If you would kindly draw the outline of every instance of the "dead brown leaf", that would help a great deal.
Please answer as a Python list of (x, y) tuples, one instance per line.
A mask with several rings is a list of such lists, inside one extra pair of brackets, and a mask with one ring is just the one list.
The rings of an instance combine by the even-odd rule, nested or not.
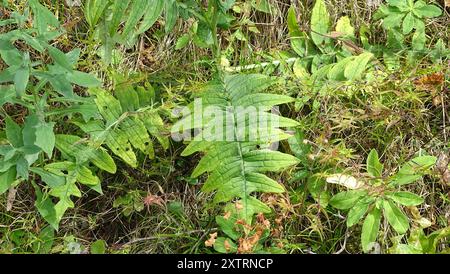
[(212, 247), (214, 244), (217, 238), (218, 233), (216, 232), (211, 234), (210, 233), (210, 237), (209, 239), (205, 241), (205, 246), (208, 247)]
[(165, 203), (165, 202), (160, 196), (154, 195), (149, 192), (145, 198), (144, 199), (143, 203), (148, 207), (152, 205), (157, 205), (163, 207), (164, 207)]

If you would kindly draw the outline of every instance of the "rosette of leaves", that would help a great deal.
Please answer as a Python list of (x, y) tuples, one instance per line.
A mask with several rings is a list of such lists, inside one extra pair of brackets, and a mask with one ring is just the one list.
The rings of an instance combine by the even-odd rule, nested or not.
[(435, 164), (437, 159), (433, 156), (420, 156), (416, 157), (404, 164), (396, 174), (386, 178), (383, 175), (383, 166), (379, 159), (378, 154), (374, 149), (368, 155), (366, 168), (368, 176), (367, 180), (360, 180), (348, 175), (338, 174), (333, 175), (327, 178), (327, 182), (344, 186), (350, 190), (338, 193), (330, 199), (329, 204), (338, 209), (345, 210), (349, 210), (346, 223), (349, 228), (357, 224), (365, 216), (362, 227), (361, 240), (362, 247), (364, 252), (369, 252), (376, 243), (381, 221), (383, 215), (394, 231), (401, 235), (406, 234), (410, 227), (409, 220), (399, 205), (404, 206), (417, 206), (424, 202), (423, 198), (413, 193), (406, 191), (399, 191), (398, 188), (405, 185), (410, 184), (422, 178)]
[[(205, 192), (215, 192), (213, 203), (228, 203), (226, 209), (229, 217), (217, 216), (216, 221), (227, 236), (230, 243), (235, 242), (240, 234), (236, 230), (235, 224), (238, 219), (249, 226), (255, 213), (270, 213), (270, 208), (255, 197), (252, 193), (279, 193), (284, 192), (284, 188), (279, 183), (265, 175), (266, 172), (279, 172), (299, 162), (296, 157), (269, 149), (271, 144), (286, 139), (292, 136), (278, 127), (294, 127), (298, 125), (296, 121), (267, 112), (277, 105), (293, 102), (293, 98), (282, 95), (263, 92), (277, 83), (277, 78), (257, 74), (225, 75), (223, 79), (210, 81), (197, 95), (202, 102), (201, 112), (206, 111), (202, 119), (196, 119), (195, 110), (176, 123), (172, 129), (173, 133), (185, 132), (193, 129), (201, 129), (200, 133), (194, 137), (182, 153), (184, 157), (201, 151), (204, 155), (193, 172), (191, 177), (198, 177), (206, 172), (209, 176), (201, 189)], [(242, 110), (250, 107), (257, 112), (246, 113)]]
[(94, 147), (99, 147), (104, 144), (115, 154), (132, 167), (137, 167), (137, 158), (133, 148), (139, 150), (150, 158), (154, 158), (155, 154), (152, 137), (155, 137), (166, 150), (169, 145), (168, 134), (165, 133), (164, 123), (161, 117), (158, 113), (159, 109), (153, 107), (153, 94), (152, 89), (146, 89), (142, 87), (135, 88), (125, 85), (117, 85), (115, 92), (116, 98), (106, 90), (98, 88), (90, 89), (89, 92), (94, 98), (100, 118), (87, 121), (74, 121), (81, 129), (90, 135), (90, 145)]

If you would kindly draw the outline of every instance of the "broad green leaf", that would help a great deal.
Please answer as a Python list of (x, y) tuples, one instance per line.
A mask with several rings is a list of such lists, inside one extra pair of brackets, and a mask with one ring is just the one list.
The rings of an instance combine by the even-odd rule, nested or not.
[(183, 35), (177, 40), (175, 48), (177, 50), (183, 49), (189, 42), (190, 40), (190, 36), (189, 34), (185, 34)]
[(412, 12), (409, 12), (405, 17), (403, 21), (402, 27), (403, 33), (405, 35), (411, 32), (414, 27), (415, 20), (414, 16)]
[(436, 162), (437, 158), (433, 156), (419, 156), (409, 161), (401, 167), (399, 171), (391, 180), (393, 184), (398, 185), (403, 185), (411, 183), (421, 178)]
[(47, 48), (50, 55), (55, 62), (57, 64), (68, 71), (72, 71), (73, 67), (73, 66), (68, 58), (63, 52), (56, 48), (52, 46), (48, 46), (48, 48)]
[(36, 126), (36, 138), (35, 145), (36, 145), (42, 149), (48, 156), (50, 158), (52, 154), (54, 146), (55, 146), (55, 136), (53, 130), (55, 123), (53, 122), (46, 123), (42, 122), (37, 125)]
[(9, 117), (6, 117), (6, 136), (9, 142), (13, 147), (18, 148), (22, 147), (23, 145), (22, 128), (17, 124)]
[(90, 74), (78, 71), (72, 71), (71, 73), (67, 74), (67, 80), (68, 80), (72, 83), (76, 84), (80, 86), (88, 88), (97, 87), (101, 85), (101, 81), (97, 79), (97, 78)]
[(0, 195), (4, 193), (12, 186), (16, 179), (16, 168), (12, 167), (11, 166), (8, 170), (2, 173), (0, 173)]
[(288, 142), (292, 151), (297, 158), (305, 164), (309, 161), (308, 160), (307, 156), (310, 152), (311, 148), (310, 144), (306, 142), (307, 140), (305, 139), (304, 132), (299, 129), (295, 129), (295, 135), (288, 139)]
[(366, 165), (367, 171), (371, 176), (376, 177), (381, 177), (382, 175), (383, 170), (383, 166), (379, 160), (379, 157), (377, 151), (374, 149), (372, 149), (369, 154), (368, 156)]
[(315, 44), (320, 48), (322, 47), (324, 42), (328, 42), (330, 40), (323, 35), (328, 35), (330, 24), (330, 18), (325, 4), (323, 0), (316, 0), (315, 4), (312, 11), (311, 20), (311, 37)]
[(384, 18), (383, 21), (383, 27), (386, 29), (396, 28), (396, 27), (400, 26), (401, 22), (405, 15), (402, 13), (393, 13)]
[(90, 249), (90, 253), (93, 254), (105, 254), (106, 250), (106, 242), (103, 240), (98, 240), (91, 244)]
[(33, 22), (33, 26), (38, 30), (38, 34), (45, 36), (47, 38), (53, 38), (53, 32), (49, 31), (49, 27), (58, 28), (60, 25), (58, 20), (52, 12), (42, 5), (40, 4), (38, 0), (29, 0), (29, 4), (32, 10), (34, 15)]
[(236, 245), (231, 239), (223, 237), (219, 237), (215, 240), (214, 247), (214, 248), (217, 252), (222, 253), (236, 253), (237, 251), (237, 247)]
[(351, 62), (356, 58), (353, 56), (342, 59), (338, 63), (334, 64), (327, 74), (327, 78), (331, 80), (342, 81), (346, 80), (347, 78), (345, 75), (345, 70), (347, 66), (352, 66)]
[(308, 39), (307, 38), (306, 34), (302, 31), (300, 29), (297, 20), (295, 10), (293, 6), (292, 5), (289, 9), (287, 19), (287, 24), (289, 32), (290, 40), (292, 49), (300, 56), (306, 56), (308, 53), (308, 49), (310, 48)]
[(144, 15), (145, 14), (148, 0), (135, 0), (131, 2), (130, 6), (130, 10), (125, 23), (125, 26), (122, 33), (122, 39), (126, 41), (126, 40), (130, 39), (130, 37), (132, 34), (133, 30)]
[(363, 197), (367, 195), (367, 191), (365, 190), (349, 190), (351, 191), (341, 192), (335, 195), (331, 198), (329, 202), (333, 207), (344, 210), (352, 207)]
[(25, 93), (29, 80), (30, 73), (29, 68), (30, 67), (23, 66), (21, 67), (15, 71), (14, 79), (14, 83), (16, 91), (17, 96), (21, 97)]
[(362, 227), (361, 238), (362, 247), (364, 252), (369, 252), (373, 243), (376, 242), (377, 236), (379, 231), (381, 218), (381, 210), (376, 207), (374, 207), (368, 214), (365, 219)]
[(437, 17), (441, 15), (442, 14), (442, 10), (438, 7), (434, 5), (426, 5), (416, 9), (417, 10), (415, 11), (424, 17)]
[(111, 7), (112, 13), (112, 17), (109, 23), (108, 22), (109, 28), (109, 33), (110, 37), (114, 37), (116, 34), (123, 17), (126, 13), (126, 12), (131, 0), (122, 0), (120, 1), (113, 1), (112, 8)]
[(80, 137), (71, 135), (63, 135), (59, 134), (61, 135), (56, 135), (56, 147), (63, 153), (67, 156), (74, 159), (76, 158), (79, 163), (91, 162), (99, 168), (113, 174), (116, 172), (116, 166), (111, 156), (106, 152), (104, 148), (100, 147), (91, 147), (83, 141)]
[(67, 209), (74, 207), (74, 204), (70, 196), (81, 197), (81, 193), (75, 183), (75, 180), (66, 180), (65, 184), (51, 189), (49, 193), (52, 196), (59, 198), (59, 200), (54, 207), (56, 221), (59, 223)]
[(347, 79), (352, 80), (361, 78), (361, 77), (363, 73), (366, 69), (369, 62), (374, 56), (373, 54), (369, 52), (365, 52), (357, 56), (347, 65), (346, 65), (344, 74)]
[(340, 33), (341, 34), (345, 36), (343, 37), (354, 38), (355, 36), (355, 30), (353, 26), (351, 25), (350, 18), (347, 16), (342, 16), (338, 21), (336, 25), (336, 32)]
[(164, 0), (165, 6), (164, 10), (165, 22), (165, 32), (168, 33), (173, 29), (176, 23), (178, 16), (178, 10), (177, 1), (175, 0), (166, 0), (165, 2)]
[(370, 205), (374, 202), (374, 198), (372, 197), (368, 197), (361, 199), (350, 209), (347, 218), (347, 222), (346, 220), (347, 227), (350, 227), (358, 223), (361, 218), (365, 215), (368, 210)]
[(163, 10), (165, 1), (163, 0), (148, 0), (145, 14), (138, 29), (136, 33), (137, 35), (143, 33), (149, 29), (156, 21), (161, 14)]
[(36, 242), (33, 243), (33, 250), (34, 254), (49, 254), (53, 245), (55, 235), (54, 230), (51, 226), (47, 226), (41, 230), (37, 238)]
[(35, 190), (36, 199), (35, 202), (35, 206), (42, 217), (51, 225), (53, 229), (58, 230), (59, 226), (59, 220), (56, 219), (56, 216), (55, 205), (47, 194), (43, 194), (40, 188), (34, 183), (32, 183), (33, 186)]
[(421, 27), (417, 27), (416, 25), (416, 29), (413, 36), (412, 41), (412, 46), (414, 50), (423, 50), (425, 47), (426, 42), (426, 38), (425, 29)]
[(406, 233), (409, 228), (409, 223), (408, 218), (392, 201), (388, 200), (384, 200), (383, 203), (384, 214), (389, 223), (399, 234), (403, 234)]
[(424, 200), (423, 198), (417, 195), (410, 192), (402, 191), (398, 191), (400, 192), (389, 193), (391, 194), (386, 194), (387, 197), (402, 205), (407, 206), (416, 206), (421, 204), (425, 201)]

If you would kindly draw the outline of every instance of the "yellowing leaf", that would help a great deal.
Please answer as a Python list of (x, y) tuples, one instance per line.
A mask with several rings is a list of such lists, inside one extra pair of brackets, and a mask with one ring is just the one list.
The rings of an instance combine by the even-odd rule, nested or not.
[(336, 174), (329, 176), (326, 180), (327, 182), (344, 186), (350, 189), (358, 189), (364, 186), (364, 183), (356, 179), (355, 177), (347, 175), (341, 174)]

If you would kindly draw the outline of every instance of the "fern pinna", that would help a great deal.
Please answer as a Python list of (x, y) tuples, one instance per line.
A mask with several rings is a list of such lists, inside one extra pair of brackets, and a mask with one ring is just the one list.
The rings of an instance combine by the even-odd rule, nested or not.
[[(283, 95), (265, 93), (264, 91), (278, 82), (276, 78), (258, 74), (247, 75), (225, 75), (223, 79), (210, 82), (201, 89), (196, 100), (193, 104), (194, 113), (186, 114), (172, 129), (173, 133), (185, 132), (194, 129), (200, 130), (181, 154), (185, 156), (202, 151), (204, 155), (193, 172), (192, 177), (197, 177), (206, 172), (209, 175), (202, 189), (206, 193), (216, 191), (213, 202), (218, 203), (235, 200), (234, 204), (229, 203), (225, 208), (228, 217), (217, 216), (216, 220), (221, 228), (231, 239), (219, 238), (214, 242), (216, 250), (232, 253), (234, 245), (231, 240), (238, 240), (239, 236), (234, 227), (237, 220), (250, 224), (255, 213), (270, 213), (270, 208), (251, 194), (255, 192), (264, 193), (280, 193), (285, 192), (283, 186), (263, 173), (268, 172), (277, 172), (297, 163), (298, 159), (293, 156), (269, 149), (272, 144), (292, 136), (277, 127), (291, 128), (299, 124), (295, 121), (269, 112), (274, 106), (294, 101), (291, 97)], [(199, 122), (195, 104), (201, 101), (201, 113), (203, 122)], [(224, 245), (224, 240), (229, 242)]]

